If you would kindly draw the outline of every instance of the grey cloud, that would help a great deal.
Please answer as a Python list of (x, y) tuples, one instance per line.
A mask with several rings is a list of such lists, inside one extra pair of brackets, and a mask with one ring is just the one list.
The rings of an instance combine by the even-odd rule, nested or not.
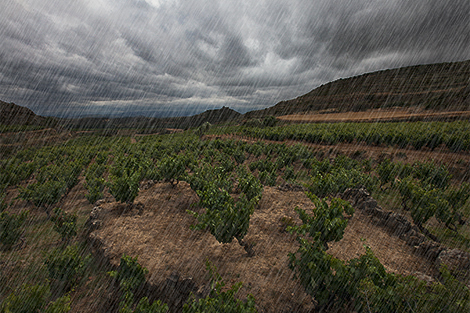
[[(298, 96), (323, 83), (337, 78), (385, 68), (424, 63), (456, 61), (470, 58), (468, 46), (470, 39), (470, 2), (463, 0), (442, 1), (368, 0), (349, 1), (309, 0), (274, 0), (265, 2), (200, 0), (180, 1), (154, 1), (136, 0), (90, 1), (68, 0), (13, 0), (0, 3), (0, 42), (0, 99), (32, 107), (38, 113), (68, 112), (72, 114), (87, 114), (87, 110), (96, 115), (104, 106), (108, 115), (115, 103), (126, 103), (124, 112), (175, 111), (194, 112), (219, 105), (233, 106), (242, 111), (274, 105), (278, 101)], [(97, 100), (107, 105), (93, 106)]]

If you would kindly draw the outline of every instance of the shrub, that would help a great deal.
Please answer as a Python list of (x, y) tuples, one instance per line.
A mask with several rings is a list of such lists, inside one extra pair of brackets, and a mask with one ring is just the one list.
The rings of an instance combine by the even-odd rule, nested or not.
[(124, 254), (121, 258), (119, 267), (117, 271), (113, 271), (109, 272), (109, 275), (115, 278), (119, 283), (122, 288), (126, 290), (134, 291), (145, 282), (145, 275), (149, 272), (146, 268), (141, 266), (137, 261), (137, 257), (133, 258)]
[(89, 202), (89, 203), (93, 204), (100, 199), (104, 197), (103, 191), (105, 186), (105, 182), (103, 178), (98, 178), (95, 177), (91, 178), (87, 178), (85, 186), (88, 192), (85, 195), (85, 196)]
[(259, 180), (252, 174), (247, 171), (244, 167), (240, 167), (237, 172), (238, 176), (238, 187), (246, 196), (248, 200), (255, 199), (258, 203), (260, 200), (262, 195), (263, 187)]
[(79, 248), (78, 245), (68, 245), (65, 249), (59, 248), (55, 249), (47, 255), (44, 262), (49, 273), (49, 277), (59, 282), (65, 283), (67, 287), (71, 287), (78, 283), (78, 282), (83, 276), (87, 267), (91, 260), (91, 254), (83, 257)]
[(119, 313), (163, 313), (168, 311), (168, 306), (159, 300), (150, 304), (147, 297), (141, 298), (135, 309), (133, 309), (134, 297), (134, 293), (145, 281), (145, 275), (149, 272), (146, 268), (141, 266), (137, 261), (137, 257), (133, 258), (124, 254), (121, 258), (120, 264), (117, 270), (109, 272), (110, 276), (115, 278), (119, 283), (119, 285), (124, 293), (121, 301), (119, 305)]
[(168, 157), (164, 159), (160, 162), (158, 167), (160, 171), (161, 175), (165, 181), (170, 182), (173, 187), (178, 184), (180, 180), (184, 179), (186, 175), (186, 166), (188, 162), (183, 155), (178, 155), (173, 157)]
[(242, 283), (235, 284), (229, 289), (225, 291), (221, 290), (226, 286), (221, 277), (217, 272), (217, 269), (207, 261), (206, 267), (210, 274), (211, 280), (211, 293), (206, 297), (198, 300), (193, 297), (183, 306), (183, 313), (200, 313), (213, 312), (236, 313), (253, 313), (257, 312), (255, 305), (255, 300), (252, 295), (248, 295), (246, 301), (242, 301), (234, 297), (242, 287)]
[(0, 213), (0, 242), (4, 247), (7, 250), (11, 249), (17, 242), (20, 238), (23, 232), (22, 226), (24, 223), (28, 214), (28, 211), (24, 211), (20, 214), (10, 214), (6, 212)]
[(0, 313), (30, 313), (34, 312), (55, 313), (65, 313), (70, 311), (70, 296), (66, 295), (57, 299), (53, 302), (48, 303), (48, 299), (50, 298), (51, 294), (49, 285), (47, 283), (43, 284), (31, 285), (23, 285), (8, 296), (0, 306)]
[(26, 188), (22, 187), (19, 188), (19, 195), (18, 197), (24, 200), (32, 202), (37, 208), (44, 208), (48, 216), (50, 216), (49, 206), (50, 206), (58, 202), (67, 190), (65, 183), (61, 181), (49, 180), (42, 184), (38, 183), (34, 183), (27, 186)]
[(46, 304), (47, 299), (50, 297), (50, 288), (48, 284), (40, 284), (36, 285), (23, 285), (8, 296), (2, 304), (1, 313), (26, 313), (39, 312)]
[(68, 241), (73, 237), (77, 235), (77, 225), (76, 223), (77, 219), (77, 215), (68, 213), (59, 208), (54, 209), (54, 214), (51, 218), (51, 220), (54, 224), (53, 229), (60, 234), (62, 241)]
[(111, 176), (111, 181), (109, 187), (110, 192), (117, 201), (132, 204), (137, 196), (139, 192), (140, 175), (139, 171), (131, 174), (126, 173), (122, 176)]

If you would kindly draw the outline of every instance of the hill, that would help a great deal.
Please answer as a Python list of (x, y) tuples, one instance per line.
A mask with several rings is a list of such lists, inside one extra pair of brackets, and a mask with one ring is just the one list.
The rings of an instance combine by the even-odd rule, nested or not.
[(5, 125), (25, 125), (46, 126), (50, 126), (54, 122), (54, 118), (48, 118), (37, 115), (31, 110), (25, 107), (20, 106), (13, 103), (7, 103), (0, 100), (0, 112), (1, 120), (0, 124)]
[(257, 118), (270, 115), (277, 116), (307, 112), (341, 112), (362, 111), (379, 108), (404, 107), (404, 108), (415, 107), (428, 110), (449, 111), (469, 110), (470, 104), (470, 60), (461, 62), (445, 63), (413, 66), (374, 72), (344, 79), (339, 79), (321, 86), (305, 94), (294, 99), (280, 102), (272, 107), (261, 110), (249, 112), (244, 115), (245, 118)]
[(237, 119), (241, 116), (241, 114), (227, 107), (222, 107), (221, 109), (209, 110), (197, 115), (186, 117), (157, 118), (141, 117), (109, 118), (87, 118), (63, 120), (63, 123), (69, 128), (76, 128), (87, 129), (91, 128), (100, 129), (112, 129), (135, 128), (154, 130), (169, 128), (180, 128), (184, 129), (192, 127), (197, 127), (206, 122), (213, 124), (217, 124)]

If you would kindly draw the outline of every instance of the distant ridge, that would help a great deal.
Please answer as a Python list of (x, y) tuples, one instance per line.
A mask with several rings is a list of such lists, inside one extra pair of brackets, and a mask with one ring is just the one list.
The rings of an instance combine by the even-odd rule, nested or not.
[(52, 118), (48, 118), (37, 115), (34, 112), (28, 108), (11, 103), (0, 101), (0, 125), (30, 125), (45, 126), (49, 126), (53, 124), (55, 120)]
[(378, 71), (344, 79), (339, 79), (321, 86), (305, 94), (294, 99), (280, 102), (273, 106), (262, 110), (252, 111), (245, 114), (243, 118), (257, 118), (270, 115), (277, 116), (307, 112), (338, 112), (361, 111), (376, 108), (399, 107), (419, 107), (427, 109), (446, 111), (451, 110), (470, 110), (470, 60), (461, 62), (432, 64), (428, 65), (421, 65)]
[(218, 124), (239, 119), (241, 114), (227, 107), (223, 107), (220, 109), (208, 110), (202, 113), (193, 116), (185, 117), (156, 118), (142, 117), (108, 118), (89, 118), (71, 119), (63, 120), (65, 125), (69, 128), (79, 128), (88, 129), (92, 128), (99, 129), (113, 129), (132, 128), (153, 129), (178, 128), (184, 129), (199, 126), (206, 122), (213, 124)]

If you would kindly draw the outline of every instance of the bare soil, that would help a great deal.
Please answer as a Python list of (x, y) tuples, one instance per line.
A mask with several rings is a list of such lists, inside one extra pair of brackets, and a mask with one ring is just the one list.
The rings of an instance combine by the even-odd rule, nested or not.
[[(196, 221), (186, 210), (202, 210), (195, 205), (199, 199), (186, 182), (180, 182), (174, 189), (167, 183), (158, 183), (147, 189), (141, 190), (135, 202), (144, 204), (144, 212), (140, 216), (136, 210), (125, 212), (122, 204), (117, 203), (108, 195), (107, 202), (102, 205), (104, 213), (104, 225), (90, 235), (102, 242), (101, 251), (116, 266), (123, 254), (138, 256), (140, 264), (148, 268), (150, 281), (156, 284), (162, 283), (174, 271), (178, 271), (182, 277), (192, 277), (198, 285), (206, 284), (208, 279), (205, 264), (207, 259), (215, 265), (228, 285), (240, 281), (245, 284), (239, 295), (243, 297), (250, 293), (254, 295), (260, 312), (307, 312), (313, 308), (311, 297), (305, 294), (299, 283), (293, 279), (293, 273), (288, 267), (288, 254), (296, 251), (298, 246), (294, 237), (283, 231), (282, 218), (290, 218), (300, 223), (294, 210), (296, 206), (308, 210), (314, 206), (302, 191), (281, 191), (275, 187), (265, 187), (260, 205), (253, 215), (245, 241), (255, 244), (255, 256), (249, 257), (236, 240), (228, 244), (219, 244), (209, 232), (191, 230), (190, 225)], [(330, 245), (329, 253), (343, 260), (354, 258), (364, 253), (364, 244), (369, 245), (388, 271), (408, 275), (416, 272), (433, 275), (435, 268), (427, 260), (413, 253), (412, 248), (406, 245), (404, 241), (388, 233), (382, 228), (371, 223), (370, 218), (357, 211), (349, 222), (343, 240)], [(381, 146), (370, 146), (359, 143), (330, 146), (302, 143), (312, 148), (320, 149), (331, 155), (340, 153), (361, 158), (379, 159), (384, 156), (407, 162), (422, 161), (431, 159), (447, 164), (457, 181), (470, 180), (470, 152), (452, 153), (443, 146), (433, 151)], [(84, 196), (83, 177), (80, 182), (58, 205), (65, 210), (78, 212), (83, 220), (91, 209)], [(74, 312), (97, 312), (95, 294), (89, 294), (79, 299), (74, 299)], [(49, 130), (24, 137), (26, 142), (38, 140), (45, 141), (60, 141), (68, 139), (70, 134), (59, 134)], [(17, 201), (12, 210), (35, 209), (23, 201)], [(9, 189), (7, 195), (8, 202), (17, 195), (17, 190)], [(221, 137), (253, 142), (257, 139), (228, 136)], [(299, 142), (286, 141), (287, 145)]]
[[(116, 266), (124, 253), (133, 256), (138, 256), (139, 262), (150, 270), (149, 279), (156, 284), (162, 283), (172, 272), (177, 271), (184, 277), (192, 277), (199, 286), (207, 283), (207, 274), (205, 270), (205, 263), (207, 259), (215, 265), (228, 285), (240, 281), (244, 283), (240, 296), (250, 293), (254, 295), (260, 312), (278, 312), (294, 310), (307, 312), (313, 308), (312, 301), (297, 281), (293, 279), (293, 273), (288, 267), (288, 254), (296, 251), (298, 246), (294, 236), (283, 231), (281, 219), (287, 217), (301, 223), (293, 209), (297, 206), (308, 210), (313, 208), (313, 204), (303, 192), (281, 191), (275, 187), (265, 187), (260, 205), (253, 215), (245, 241), (254, 243), (255, 256), (249, 257), (236, 240), (228, 244), (221, 244), (208, 232), (191, 230), (190, 225), (196, 221), (186, 210), (201, 210), (195, 206), (198, 197), (185, 182), (181, 182), (174, 189), (167, 183), (159, 183), (146, 190), (142, 190), (136, 200), (145, 206), (144, 213), (140, 216), (136, 210), (123, 213), (123, 205), (113, 202), (102, 204), (105, 214), (103, 226), (90, 235), (102, 243), (101, 250)], [(432, 274), (433, 266), (425, 259), (414, 254), (411, 248), (403, 241), (389, 234), (380, 227), (373, 225), (368, 217), (357, 211), (350, 221), (342, 240), (332, 244), (328, 252), (337, 257), (346, 260), (357, 257), (365, 252), (364, 244), (370, 246), (389, 272), (408, 274), (418, 272)]]

